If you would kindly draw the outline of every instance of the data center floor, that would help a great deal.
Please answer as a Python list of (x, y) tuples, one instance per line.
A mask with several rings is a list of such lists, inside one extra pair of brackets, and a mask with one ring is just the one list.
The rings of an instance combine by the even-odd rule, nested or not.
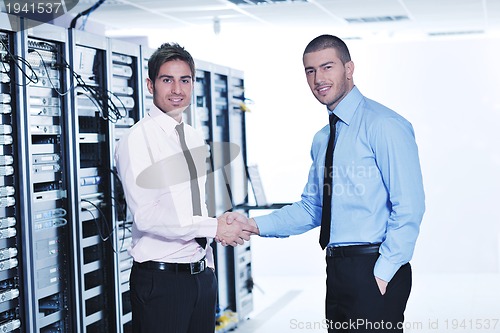
[[(500, 332), (500, 274), (438, 274), (420, 275), (414, 273), (412, 293), (407, 306), (405, 322), (405, 332)], [(298, 277), (281, 276), (277, 277), (261, 277), (256, 280), (257, 286), (254, 290), (254, 311), (250, 314), (249, 319), (239, 325), (235, 333), (308, 332), (326, 332), (324, 318), (324, 303), (325, 281), (324, 276), (302, 276)]]

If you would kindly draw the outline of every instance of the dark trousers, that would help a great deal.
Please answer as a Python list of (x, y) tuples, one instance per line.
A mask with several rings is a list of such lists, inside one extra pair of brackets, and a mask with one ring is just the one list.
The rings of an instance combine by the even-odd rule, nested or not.
[(188, 272), (177, 272), (146, 269), (133, 265), (130, 280), (130, 289), (132, 309), (132, 324), (134, 333), (215, 333), (215, 320), (217, 285), (215, 274), (209, 267), (199, 274), (192, 275)]
[(385, 294), (381, 295), (372, 271), (379, 254), (343, 257), (327, 257), (327, 280), (326, 315), (328, 326), (328, 332), (403, 332), (404, 324), (404, 312), (411, 288), (412, 278), (411, 267), (409, 263), (402, 266), (389, 283)]

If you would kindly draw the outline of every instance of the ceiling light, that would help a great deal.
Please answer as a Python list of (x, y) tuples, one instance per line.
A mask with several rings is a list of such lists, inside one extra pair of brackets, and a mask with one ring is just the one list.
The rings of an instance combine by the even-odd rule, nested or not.
[(427, 34), (432, 37), (439, 36), (449, 36), (462, 35), (481, 34), (485, 33), (485, 31), (483, 30), (468, 30), (464, 31), (449, 31), (435, 32), (431, 32)]
[(304, 3), (309, 1), (307, 0), (227, 0), (230, 2), (237, 5), (266, 5), (273, 4), (300, 3)]
[(370, 17), (348, 18), (344, 19), (349, 23), (370, 23), (389, 22), (393, 22), (409, 20), (409, 17), (405, 15), (398, 15), (394, 16), (378, 16)]
[(221, 27), (220, 20), (216, 15), (213, 20), (213, 30), (215, 35), (219, 35), (220, 33)]

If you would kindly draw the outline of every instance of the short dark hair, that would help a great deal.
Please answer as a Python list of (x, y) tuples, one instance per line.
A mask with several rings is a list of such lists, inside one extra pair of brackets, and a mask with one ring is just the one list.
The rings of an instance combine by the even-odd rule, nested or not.
[(311, 41), (309, 43), (304, 50), (304, 54), (323, 50), (328, 48), (332, 48), (336, 50), (339, 57), (343, 64), (345, 64), (351, 60), (350, 54), (347, 45), (339, 38), (335, 36), (331, 35), (324, 34), (319, 36), (315, 38)]
[(164, 43), (152, 54), (148, 61), (148, 75), (150, 79), (154, 82), (159, 72), (161, 66), (166, 62), (174, 60), (180, 60), (186, 62), (189, 66), (191, 70), (192, 78), (195, 79), (195, 64), (193, 59), (190, 53), (183, 47), (176, 43)]

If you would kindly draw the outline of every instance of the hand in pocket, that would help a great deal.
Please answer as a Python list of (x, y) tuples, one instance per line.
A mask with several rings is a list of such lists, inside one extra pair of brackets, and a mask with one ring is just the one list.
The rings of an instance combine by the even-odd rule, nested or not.
[(381, 294), (382, 295), (384, 295), (386, 293), (386, 289), (388, 284), (389, 283), (377, 277), (375, 277), (375, 279), (376, 281)]

